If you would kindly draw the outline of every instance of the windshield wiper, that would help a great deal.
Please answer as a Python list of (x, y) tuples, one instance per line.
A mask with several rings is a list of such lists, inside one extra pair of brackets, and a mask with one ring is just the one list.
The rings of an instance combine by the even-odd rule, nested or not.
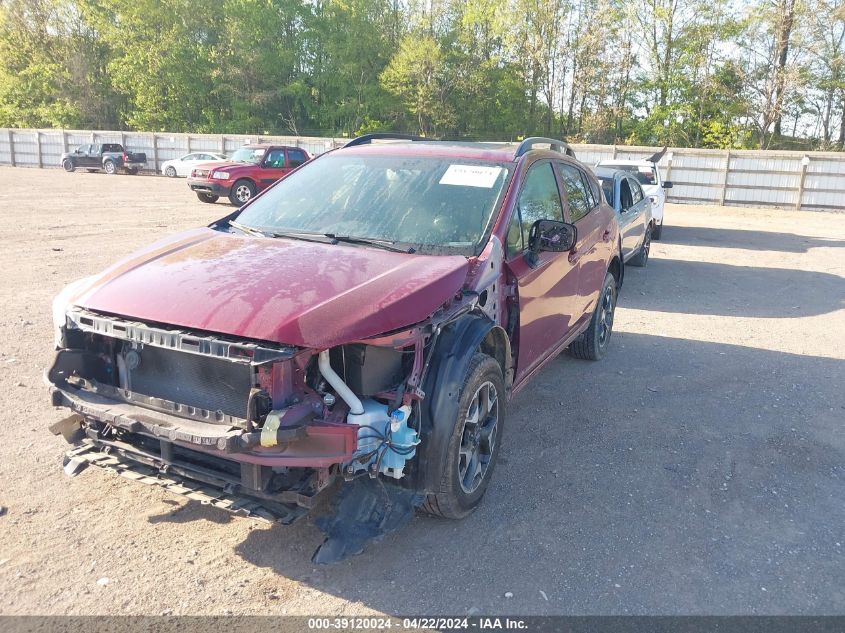
[(416, 252), (413, 247), (405, 249), (394, 246), (394, 242), (387, 240), (336, 235), (332, 233), (325, 233), (324, 235), (336, 242), (367, 245), (394, 252), (409, 254)]
[(229, 225), (234, 227), (247, 234), (261, 237), (276, 238), (285, 238), (322, 243), (326, 243), (323, 235), (314, 233), (301, 232), (277, 232), (270, 230), (263, 230), (258, 228), (245, 225), (233, 220), (229, 220)]
[(256, 228), (245, 225), (233, 220), (229, 220), (229, 225), (247, 234), (262, 237), (266, 237), (269, 235), (261, 230)]
[(316, 233), (306, 232), (298, 232), (294, 231), (288, 232), (270, 232), (268, 236), (275, 238), (285, 238), (326, 244), (327, 243), (324, 235)]
[(320, 234), (311, 232), (281, 231), (264, 230), (242, 224), (230, 219), (229, 225), (247, 234), (262, 237), (295, 239), (305, 241), (321, 243), (326, 243), (326, 237), (334, 243), (345, 243), (366, 245), (390, 251), (409, 254), (415, 252), (414, 248), (405, 249), (394, 246), (392, 241), (369, 238), (363, 238), (348, 236), (341, 236), (331, 233)]

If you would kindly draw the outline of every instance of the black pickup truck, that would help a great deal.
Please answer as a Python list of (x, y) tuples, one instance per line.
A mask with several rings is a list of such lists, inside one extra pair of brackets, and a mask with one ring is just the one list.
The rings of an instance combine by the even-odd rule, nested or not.
[(109, 174), (115, 174), (122, 169), (131, 174), (136, 174), (146, 164), (146, 155), (142, 153), (127, 152), (122, 145), (113, 143), (82, 145), (70, 152), (61, 155), (61, 165), (65, 171), (72, 172), (78, 168), (84, 168), (90, 172), (102, 170)]

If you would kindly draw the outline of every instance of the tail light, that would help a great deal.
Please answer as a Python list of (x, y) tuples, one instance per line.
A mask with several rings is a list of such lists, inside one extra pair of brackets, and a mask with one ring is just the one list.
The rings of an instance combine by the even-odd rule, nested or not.
[(128, 161), (128, 157), (126, 153), (124, 152), (122, 155), (122, 159), (124, 162)]

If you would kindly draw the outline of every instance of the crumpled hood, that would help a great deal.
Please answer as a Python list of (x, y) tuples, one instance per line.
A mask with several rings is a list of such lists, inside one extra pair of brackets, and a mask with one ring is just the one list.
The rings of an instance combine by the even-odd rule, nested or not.
[(398, 329), (422, 321), (462, 288), (470, 263), (463, 256), (430, 256), (396, 253), (363, 246), (337, 245), (225, 233), (206, 228), (188, 231), (161, 241), (121, 261), (92, 279), (70, 303), (95, 311), (197, 330), (322, 349)]

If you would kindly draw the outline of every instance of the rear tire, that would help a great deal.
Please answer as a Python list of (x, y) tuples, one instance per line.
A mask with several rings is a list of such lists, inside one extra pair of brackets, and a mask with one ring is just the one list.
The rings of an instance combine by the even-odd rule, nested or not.
[(76, 167), (74, 163), (70, 158), (67, 158), (62, 161), (62, 166), (65, 171), (69, 173), (75, 171)]
[(459, 396), (458, 413), (448, 448), (443, 477), (437, 492), (428, 495), (421, 507), (424, 512), (444, 518), (459, 519), (469, 515), (480, 503), (491, 479), (499, 450), (505, 417), (505, 391), (501, 368), (496, 360), (484, 353), (476, 353), (469, 364)]
[(200, 201), (211, 204), (216, 203), (220, 196), (205, 193), (197, 192), (197, 196)]
[(580, 335), (569, 347), (571, 355), (577, 358), (587, 360), (600, 360), (605, 354), (611, 337), (617, 294), (617, 283), (612, 274), (607, 272), (599, 299), (587, 330)]
[(235, 182), (230, 190), (229, 199), (232, 205), (239, 207), (245, 204), (254, 197), (256, 190), (255, 186), (250, 180), (242, 179)]
[(662, 233), (663, 223), (661, 220), (661, 223), (657, 225), (655, 229), (652, 234), (652, 239), (657, 241), (661, 239)]
[(637, 253), (628, 261), (632, 266), (645, 267), (648, 261), (650, 251), (651, 231), (650, 226), (646, 231), (644, 238), (643, 243)]
[(126, 172), (131, 175), (137, 175), (140, 169), (133, 167), (129, 168), (126, 168)]
[(117, 166), (115, 162), (111, 160), (104, 161), (104, 170), (107, 174), (112, 175), (117, 174)]

